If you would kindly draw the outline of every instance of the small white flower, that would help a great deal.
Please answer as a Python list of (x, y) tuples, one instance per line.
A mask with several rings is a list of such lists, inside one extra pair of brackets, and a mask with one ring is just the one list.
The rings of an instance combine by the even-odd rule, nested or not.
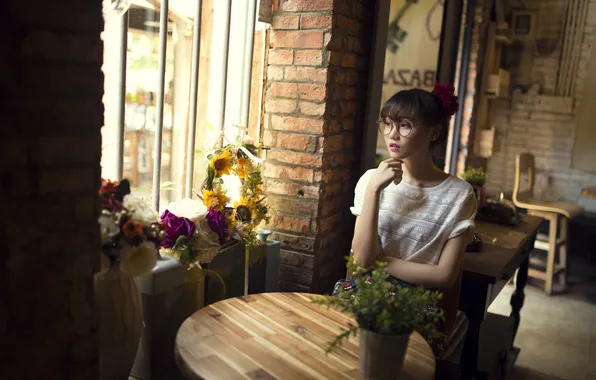
[(123, 202), (123, 206), (127, 209), (132, 213), (132, 219), (136, 221), (142, 222), (145, 224), (149, 224), (154, 223), (159, 221), (159, 217), (156, 211), (143, 199), (134, 196), (129, 194), (124, 197)]
[(101, 215), (98, 220), (100, 226), (101, 238), (102, 242), (106, 243), (111, 241), (111, 236), (114, 234), (119, 232), (119, 229), (116, 224), (115, 217), (112, 215)]
[(195, 221), (206, 214), (208, 210), (201, 200), (188, 198), (184, 198), (175, 202), (171, 202), (168, 206), (167, 210), (179, 217), (183, 217)]
[(158, 251), (153, 243), (146, 241), (137, 246), (126, 246), (121, 248), (121, 269), (131, 276), (139, 276), (150, 272), (156, 265)]

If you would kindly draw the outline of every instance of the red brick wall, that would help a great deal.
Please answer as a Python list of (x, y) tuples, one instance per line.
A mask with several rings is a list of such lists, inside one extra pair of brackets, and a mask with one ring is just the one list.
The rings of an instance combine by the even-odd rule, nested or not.
[(84, 1), (7, 0), (0, 2), (0, 114), (2, 118), (0, 132), (0, 205), (3, 211), (0, 226), (0, 379), (92, 379), (97, 377), (97, 330), (93, 310), (93, 273), (97, 267), (99, 239), (97, 226), (98, 208), (96, 192), (100, 182), (101, 127), (103, 123), (103, 106), (102, 43), (99, 36), (103, 26), (100, 0)]
[[(515, 158), (518, 153), (529, 152), (535, 155), (538, 178), (548, 179), (548, 186), (540, 196), (553, 200), (563, 199), (575, 203), (581, 200), (580, 192), (582, 188), (596, 185), (596, 174), (573, 168), (572, 159), (577, 127), (576, 116), (583, 99), (584, 83), (589, 78), (588, 63), (596, 38), (596, 0), (591, 0), (588, 5), (586, 23), (580, 48), (581, 52), (578, 63), (575, 91), (572, 95), (574, 99), (575, 108), (572, 113), (565, 113), (558, 109), (547, 110), (532, 104), (533, 95), (516, 96), (510, 104), (506, 102), (497, 103), (493, 111), (494, 120), (500, 134), (503, 138), (499, 150), (488, 160), (489, 178), (487, 185), (488, 191), (492, 193), (504, 192), (509, 193), (513, 191), (515, 171)], [(533, 56), (530, 79), (531, 83), (543, 85), (544, 95), (553, 95), (560, 63), (562, 41), (566, 38), (564, 34), (559, 38), (559, 34), (565, 26), (561, 24), (561, 17), (564, 21), (564, 2), (553, 0), (534, 0), (526, 2), (528, 7), (538, 12), (538, 31), (551, 33), (547, 36), (558, 40), (557, 49), (550, 54)]]
[[(485, 50), (483, 42), (486, 38), (493, 0), (476, 0), (474, 19), (470, 50), (466, 86), (466, 93), (461, 102), (463, 109), (463, 116), (459, 144), (458, 157), (456, 171), (458, 175), (464, 172), (467, 165), (470, 165), (470, 161), (474, 160), (473, 153), (474, 129), (474, 108), (480, 94), (479, 89), (482, 76), (480, 68), (483, 66)], [(475, 162), (472, 166), (478, 166)]]
[(281, 290), (315, 291), (329, 292), (334, 282), (345, 274), (344, 257), (349, 253), (354, 219), (349, 214), (349, 207), (353, 201), (353, 190), (359, 173), (360, 147), (367, 86), (373, 8), (363, 0), (280, 0), (274, 16), (270, 40), (264, 143), (269, 148), (264, 171), (269, 201), (274, 211), (272, 238), (282, 241), (280, 283)]

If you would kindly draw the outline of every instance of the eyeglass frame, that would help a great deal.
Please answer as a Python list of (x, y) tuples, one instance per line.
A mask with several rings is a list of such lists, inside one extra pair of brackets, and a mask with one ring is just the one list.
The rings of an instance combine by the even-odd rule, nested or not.
[[(378, 131), (382, 134), (386, 136), (391, 135), (396, 128), (399, 136), (406, 138), (410, 136), (414, 128), (421, 124), (417, 123), (407, 118), (400, 118), (399, 120), (395, 121), (388, 117), (382, 118), (382, 117), (377, 120)], [(401, 127), (397, 124), (402, 121), (408, 121), (412, 126), (409, 132), (405, 136), (401, 131)], [(388, 133), (386, 133), (381, 130), (381, 123), (385, 124), (385, 120), (389, 120), (391, 124), (391, 127)], [(384, 129), (387, 127), (385, 126), (382, 128)]]

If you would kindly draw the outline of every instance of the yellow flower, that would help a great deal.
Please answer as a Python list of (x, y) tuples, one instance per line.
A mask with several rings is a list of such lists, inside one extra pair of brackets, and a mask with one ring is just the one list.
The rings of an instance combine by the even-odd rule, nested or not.
[(241, 157), (237, 159), (237, 162), (238, 166), (246, 168), (247, 167), (249, 163), (248, 159)]
[(230, 200), (230, 198), (226, 196), (225, 191), (219, 186), (212, 191), (205, 188), (203, 196), (203, 203), (207, 208), (214, 207), (217, 209), (222, 210), (225, 206)]
[(247, 223), (252, 221), (256, 215), (256, 206), (251, 199), (246, 197), (242, 197), (239, 201), (234, 201), (235, 218), (243, 222)]
[(234, 170), (235, 173), (238, 177), (239, 178), (243, 179), (246, 178), (247, 174), (246, 169), (244, 166), (237, 166)]
[(215, 171), (216, 176), (221, 176), (225, 174), (229, 175), (232, 167), (232, 158), (231, 154), (228, 150), (224, 149), (221, 153), (217, 155), (211, 160), (210, 165)]

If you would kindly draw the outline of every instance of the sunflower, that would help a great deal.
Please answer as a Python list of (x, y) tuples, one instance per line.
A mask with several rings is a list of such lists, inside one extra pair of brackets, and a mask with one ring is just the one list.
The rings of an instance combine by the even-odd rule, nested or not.
[(256, 215), (256, 206), (252, 200), (252, 199), (246, 197), (242, 197), (239, 201), (234, 201), (234, 207), (236, 219), (237, 219), (245, 223), (251, 222)]
[(220, 185), (212, 191), (205, 188), (203, 196), (203, 201), (204, 205), (208, 208), (213, 207), (221, 211), (230, 200), (225, 193), (225, 192)]
[(225, 174), (229, 175), (233, 164), (232, 159), (231, 153), (226, 149), (224, 149), (212, 159), (209, 165), (214, 169), (216, 176), (221, 176)]

